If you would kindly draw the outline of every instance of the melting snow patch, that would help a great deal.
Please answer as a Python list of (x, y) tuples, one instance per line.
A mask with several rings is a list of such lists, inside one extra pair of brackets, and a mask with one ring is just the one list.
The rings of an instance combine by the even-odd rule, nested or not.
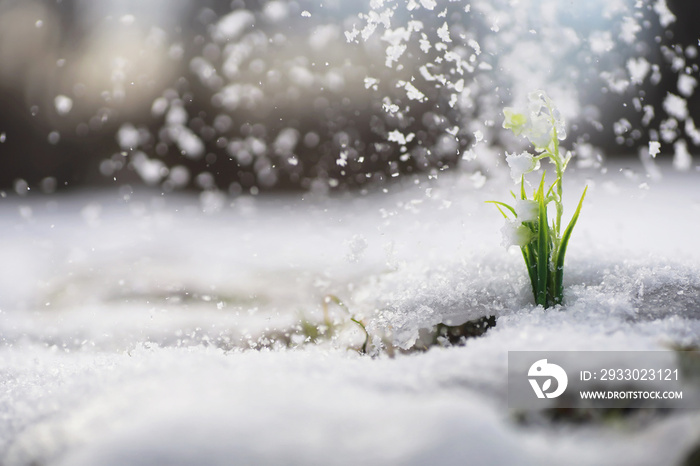
[[(595, 189), (612, 180), (597, 174), (567, 256), (564, 308), (546, 311), (534, 305), (521, 256), (502, 251), (494, 234), (503, 221), (484, 201), (510, 188), (508, 176), (497, 179), (451, 171), (420, 185), (398, 183), (390, 193), (357, 197), (260, 199), (243, 196), (232, 199), (213, 189), (211, 177), (196, 176), (196, 183), (207, 189), (200, 197), (130, 194), (128, 203), (114, 195), (62, 197), (48, 210), (42, 197), (8, 198), (0, 206), (5, 237), (0, 249), (6, 265), (0, 272), (3, 341), (0, 345), (0, 407), (0, 463), (9, 465), (186, 463), (229, 464), (232, 457), (248, 463), (315, 463), (319, 457), (380, 464), (463, 463), (465, 458), (485, 464), (546, 464), (645, 465), (679, 463), (696, 441), (697, 414), (650, 416), (644, 428), (615, 429), (596, 423), (562, 426), (544, 421), (535, 428), (520, 428), (507, 408), (507, 352), (514, 350), (664, 350), (672, 346), (700, 346), (700, 273), (695, 221), (676, 200), (697, 187), (692, 173), (671, 173), (638, 193), (639, 177), (613, 177), (615, 190)], [(340, 339), (310, 345), (300, 333), (290, 348), (280, 342), (295, 329), (322, 320), (321, 298), (333, 292), (354, 316), (361, 316), (378, 347), (392, 343), (411, 352), (430, 343), (424, 335), (438, 324), (457, 325), (493, 315), (497, 324), (482, 335), (453, 346), (405, 356), (360, 357), (355, 351), (333, 349)], [(136, 150), (132, 156), (147, 176), (165, 176)], [(296, 134), (283, 137), (277, 149), (286, 154), (301, 138)], [(656, 217), (618, 215), (635, 208), (643, 198), (644, 208)], [(185, 184), (190, 173), (172, 168), (166, 179)], [(350, 319), (345, 310), (332, 309), (329, 319)], [(258, 143), (242, 141), (239, 150), (253, 150)], [(664, 241), (673, 222), (675, 241)], [(528, 206), (517, 206), (524, 216)]]

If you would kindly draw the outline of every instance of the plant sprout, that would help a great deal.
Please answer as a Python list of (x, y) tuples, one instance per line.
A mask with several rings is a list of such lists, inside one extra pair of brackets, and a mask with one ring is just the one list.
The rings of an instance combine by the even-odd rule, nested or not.
[[(515, 201), (510, 205), (502, 202), (492, 201), (507, 221), (502, 231), (506, 247), (517, 244), (522, 252), (527, 268), (536, 304), (545, 308), (562, 304), (564, 260), (567, 247), (573, 229), (578, 219), (587, 188), (583, 192), (577, 208), (567, 226), (562, 232), (563, 205), (562, 200), (562, 176), (571, 157), (570, 151), (563, 155), (560, 151), (559, 141), (567, 138), (564, 119), (544, 91), (536, 90), (528, 95), (529, 104), (527, 113), (517, 111), (509, 107), (504, 108), (504, 128), (509, 129), (517, 136), (525, 136), (534, 147), (535, 154), (526, 151), (519, 154), (505, 154), (514, 183), (520, 183), (520, 195), (511, 192)], [(554, 165), (557, 179), (545, 190), (546, 170), (531, 198), (526, 197), (525, 174), (539, 169), (541, 160), (546, 158)], [(554, 204), (555, 212), (551, 220), (548, 214), (548, 205)], [(506, 212), (512, 213), (512, 219)]]
[(323, 300), (323, 307), (324, 321), (327, 328), (332, 329), (334, 325), (330, 317), (328, 308), (330, 303), (334, 303), (339, 307), (345, 310), (350, 316), (350, 320), (359, 326), (362, 330), (365, 336), (364, 342), (359, 352), (362, 354), (366, 354), (368, 349), (369, 339), (369, 334), (364, 323), (353, 314), (351, 313), (349, 309), (337, 296), (328, 293)]

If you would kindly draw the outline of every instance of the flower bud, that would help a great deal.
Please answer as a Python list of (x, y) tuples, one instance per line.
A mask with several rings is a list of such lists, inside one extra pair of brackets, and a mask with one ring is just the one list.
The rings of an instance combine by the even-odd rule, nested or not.
[(533, 222), (537, 220), (539, 216), (539, 206), (537, 201), (526, 199), (522, 200), (520, 199), (516, 199), (514, 207), (515, 211), (518, 221), (523, 222)]
[(532, 171), (538, 168), (538, 162), (534, 160), (533, 155), (527, 152), (519, 154), (514, 153), (510, 154), (506, 152), (506, 159), (511, 171), (511, 176), (515, 183), (520, 182), (523, 175)]
[(532, 239), (533, 235), (530, 229), (528, 228), (519, 221), (515, 220), (516, 221), (509, 221), (501, 228), (502, 238), (502, 245), (507, 248), (514, 245), (522, 247), (528, 244)]
[(510, 129), (517, 137), (521, 134), (524, 128), (527, 123), (527, 116), (521, 113), (517, 113), (514, 109), (510, 107), (506, 107), (503, 111), (505, 117), (503, 125), (504, 129)]

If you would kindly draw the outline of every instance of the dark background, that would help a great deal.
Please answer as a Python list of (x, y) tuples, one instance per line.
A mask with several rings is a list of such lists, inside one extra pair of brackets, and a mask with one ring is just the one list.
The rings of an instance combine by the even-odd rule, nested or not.
[[(76, 56), (87, 55), (86, 61), (96, 74), (107, 65), (87, 53), (92, 31), (103, 26), (98, 16), (86, 17), (83, 11), (88, 3), (77, 0), (23, 2), (0, 0), (0, 141), (0, 189), (9, 191), (29, 189), (50, 192), (57, 190), (120, 183), (140, 183), (139, 177), (129, 167), (124, 153), (124, 168), (106, 176), (99, 169), (101, 161), (121, 152), (114, 135), (125, 121), (147, 128), (153, 134), (157, 134), (164, 121), (150, 115), (151, 102), (167, 87), (176, 89), (186, 100), (194, 131), (211, 120), (209, 96), (191, 77), (189, 58), (201, 52), (201, 43), (208, 27), (220, 16), (236, 8), (260, 9), (261, 2), (173, 1), (164, 3), (172, 14), (154, 17), (155, 25), (168, 34), (167, 40), (153, 45), (154, 50), (164, 53), (173, 41), (182, 44), (183, 59), (167, 61), (167, 68), (146, 56), (140, 64), (148, 70), (141, 75), (135, 70), (122, 85), (129, 88), (122, 100), (106, 98), (99, 87), (83, 83), (77, 88)], [(291, 166), (274, 184), (260, 186), (264, 189), (309, 189), (314, 178), (335, 175), (341, 180), (341, 186), (358, 186), (370, 181), (381, 182), (390, 177), (393, 170), (403, 173), (455, 166), (459, 161), (459, 156), (434, 157), (419, 161), (401, 161), (398, 154), (388, 149), (360, 167), (349, 166), (339, 175), (333, 152), (333, 134), (346, 129), (354, 142), (352, 149), (362, 153), (370, 144), (382, 140), (365, 125), (378, 112), (380, 103), (363, 100), (361, 96), (335, 101), (329, 96), (330, 105), (321, 112), (290, 107), (275, 110), (247, 109), (232, 116), (239, 122), (248, 118), (252, 124), (240, 130), (269, 139), (291, 121), (300, 130), (318, 130), (321, 143), (303, 152), (304, 165), (296, 171)], [(252, 168), (243, 167), (224, 156), (215, 139), (205, 140), (207, 156), (194, 160), (183, 156), (171, 147), (159, 156), (167, 166), (179, 164), (189, 168), (192, 178), (186, 187), (197, 189), (205, 187), (196, 182), (196, 173), (211, 172), (217, 185), (232, 192), (245, 191), (260, 184)], [(603, 130), (595, 131), (583, 127), (578, 131), (610, 157), (634, 156), (649, 140), (638, 136), (616, 141), (610, 124), (625, 116), (635, 128), (640, 126), (640, 114), (629, 107), (630, 96), (609, 95)], [(700, 2), (669, 0), (668, 5), (678, 20), (668, 29), (648, 38), (650, 47), (658, 49), (659, 45), (698, 46)], [(645, 84), (642, 91), (646, 104), (654, 105), (658, 117), (663, 115), (662, 102), (668, 91), (676, 92), (677, 74), (662, 65), (662, 81), (656, 86)], [(51, 100), (58, 94), (77, 96), (68, 115), (58, 115)], [(293, 36), (299, 23), (288, 21), (274, 26)], [(699, 99), (694, 95), (688, 101), (691, 116), (698, 113)], [(348, 69), (348, 79), (362, 79), (363, 70)], [(412, 110), (418, 116), (430, 110), (429, 105), (415, 105)], [(150, 155), (156, 147), (154, 141), (144, 143), (143, 150)], [(106, 28), (119, 22), (119, 13), (104, 22)], [(136, 43), (149, 39), (148, 34), (132, 38)], [(116, 47), (129, 40), (118, 36)], [(430, 133), (419, 133), (419, 138), (430, 139)], [(66, 60), (66, 65), (56, 66), (61, 57)], [(43, 18), (41, 26), (37, 26), (36, 18)], [(414, 144), (427, 143), (418, 139)]]

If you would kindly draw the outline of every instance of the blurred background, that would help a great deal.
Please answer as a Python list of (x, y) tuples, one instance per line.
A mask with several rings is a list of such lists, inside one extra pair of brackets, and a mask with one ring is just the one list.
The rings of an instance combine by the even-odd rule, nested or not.
[(500, 131), (499, 113), (505, 105), (524, 101), (524, 92), (541, 86), (555, 98), (571, 125), (567, 144), (576, 151), (580, 165), (598, 167), (605, 158), (636, 157), (654, 140), (662, 142), (662, 153), (680, 169), (692, 169), (692, 154), (700, 140), (693, 118), (700, 104), (694, 94), (697, 72), (699, 2), (626, 0), (580, 2), (560, 1), (448, 1), (234, 0), (0, 0), (0, 189), (22, 195), (35, 190), (46, 193), (89, 186), (145, 184), (167, 192), (180, 189), (217, 190), (234, 194), (272, 190), (333, 190), (378, 184), (405, 174), (465, 166), (485, 173), (497, 164), (504, 148), (514, 149), (522, 144)]

